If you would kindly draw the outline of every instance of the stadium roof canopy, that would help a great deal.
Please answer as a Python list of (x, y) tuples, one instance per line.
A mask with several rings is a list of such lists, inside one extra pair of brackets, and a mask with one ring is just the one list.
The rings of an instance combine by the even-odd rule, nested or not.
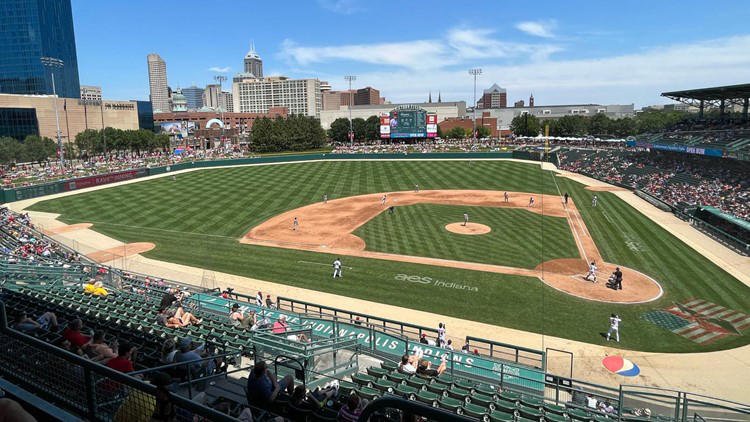
[(738, 104), (743, 105), (746, 99), (750, 98), (750, 84), (740, 84), (736, 85), (686, 90), (680, 91), (665, 92), (660, 95), (674, 100), (680, 102), (695, 106), (699, 106), (701, 101), (708, 105), (718, 106), (723, 99), (725, 104)]

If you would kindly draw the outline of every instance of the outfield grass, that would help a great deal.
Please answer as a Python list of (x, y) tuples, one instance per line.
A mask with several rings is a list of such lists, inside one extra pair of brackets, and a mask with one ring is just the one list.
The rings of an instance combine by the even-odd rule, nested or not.
[[(328, 264), (335, 258), (325, 254), (240, 244), (236, 241), (251, 227), (281, 212), (321, 200), (324, 193), (329, 199), (376, 192), (410, 190), (418, 183), (422, 189), (476, 189), (555, 193), (559, 191), (552, 173), (541, 171), (538, 165), (504, 161), (332, 161), (324, 162), (202, 170), (178, 175), (176, 181), (166, 177), (40, 202), (30, 209), (61, 213), (65, 223), (92, 222), (95, 230), (126, 242), (149, 241), (158, 245), (147, 257), (354, 297), (597, 344), (605, 343), (600, 333), (606, 330), (608, 314), (616, 312), (623, 317), (620, 346), (645, 351), (686, 352), (715, 350), (748, 344), (748, 336), (731, 336), (704, 347), (640, 320), (642, 313), (693, 297), (709, 300), (735, 310), (750, 313), (750, 289), (610, 193), (598, 192), (600, 206), (594, 209), (587, 206), (593, 193), (574, 181), (557, 177), (560, 191), (570, 193), (576, 202), (602, 254), (608, 261), (633, 267), (659, 280), (666, 293), (659, 301), (641, 305), (612, 305), (578, 299), (544, 286), (539, 279), (371, 259), (344, 257), (344, 264), (355, 268), (346, 272), (343, 280), (332, 281), (328, 265), (306, 265), (298, 260)], [(416, 285), (397, 280), (398, 274), (418, 275), (477, 287), (477, 292)], [(550, 225), (544, 224), (545, 244), (550, 240)], [(533, 238), (540, 226), (525, 227)], [(534, 257), (538, 257), (542, 246), (537, 244)], [(513, 338), (498, 338), (512, 344)]]
[[(418, 204), (407, 206), (397, 206), (394, 214), (383, 212), (353, 232), (365, 241), (367, 250), (456, 260), (526, 268), (534, 268), (544, 261), (560, 258), (576, 258), (580, 256), (569, 226), (565, 218), (545, 216), (522, 209), (509, 209), (429, 204)], [(444, 225), (462, 221), (464, 211), (470, 215), (470, 222), (484, 224), (492, 228), (492, 232), (481, 235), (466, 235), (448, 232)], [(542, 233), (544, 233), (546, 244), (542, 250)]]

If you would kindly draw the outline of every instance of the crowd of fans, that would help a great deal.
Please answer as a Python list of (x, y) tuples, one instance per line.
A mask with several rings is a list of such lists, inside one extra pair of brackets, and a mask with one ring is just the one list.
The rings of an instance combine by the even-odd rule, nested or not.
[(561, 169), (586, 173), (603, 180), (615, 182), (643, 190), (671, 205), (712, 206), (744, 220), (750, 221), (750, 164), (745, 162), (686, 154), (650, 151), (589, 150), (569, 150), (559, 154)]
[(3, 261), (10, 263), (24, 262), (29, 263), (62, 263), (79, 262), (80, 256), (76, 253), (72, 253), (55, 243), (46, 240), (35, 231), (27, 213), (23, 214), (16, 214), (11, 212), (3, 206), (0, 210), (0, 231), (4, 234), (0, 239), (0, 249)]

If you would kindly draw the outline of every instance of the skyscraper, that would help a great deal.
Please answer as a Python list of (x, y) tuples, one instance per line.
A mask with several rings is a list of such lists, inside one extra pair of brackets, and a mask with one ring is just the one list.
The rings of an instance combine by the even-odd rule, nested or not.
[(250, 51), (246, 55), (244, 59), (244, 73), (250, 73), (258, 78), (263, 78), (263, 65), (262, 60), (255, 50), (255, 46), (253, 41)]
[(194, 85), (189, 87), (182, 90), (183, 93), (187, 100), (187, 104), (188, 110), (197, 110), (203, 107), (203, 91), (205, 90)]
[(60, 97), (71, 98), (80, 98), (80, 88), (71, 4), (71, 0), (1, 0), (0, 5), (0, 93), (19, 94), (53, 94), (50, 71), (40, 61), (40, 57), (51, 57), (63, 61), (63, 67), (54, 70), (56, 91)]
[(150, 96), (154, 113), (165, 112), (171, 112), (169, 101), (169, 94), (167, 82), (166, 62), (157, 54), (152, 53), (147, 56), (149, 78)]

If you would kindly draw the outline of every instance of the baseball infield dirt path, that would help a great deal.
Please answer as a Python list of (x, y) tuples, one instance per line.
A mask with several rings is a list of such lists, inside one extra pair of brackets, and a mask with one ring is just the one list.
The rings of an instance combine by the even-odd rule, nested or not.
[[(508, 192), (509, 198), (505, 201), (504, 192), (479, 190), (428, 190), (418, 192), (404, 191), (361, 195), (316, 203), (282, 213), (251, 229), (240, 241), (244, 243), (330, 253), (347, 256), (354, 256), (526, 276), (537, 277), (555, 289), (582, 298), (613, 303), (642, 303), (658, 299), (663, 293), (661, 286), (653, 279), (637, 271), (622, 266), (624, 290), (614, 290), (606, 287), (606, 279), (615, 269), (617, 265), (604, 262), (572, 199), (566, 206), (559, 196), (517, 192)], [(353, 234), (355, 230), (391, 206), (413, 205), (419, 203), (425, 203), (524, 209), (530, 212), (567, 219), (582, 259), (554, 260), (542, 263), (534, 269), (529, 269), (477, 263), (367, 251), (364, 240)], [(594, 261), (598, 267), (598, 283), (587, 282), (582, 278), (587, 274), (588, 262)], [(459, 230), (472, 231), (456, 222)], [(534, 198), (534, 205), (530, 207), (530, 198)]]

